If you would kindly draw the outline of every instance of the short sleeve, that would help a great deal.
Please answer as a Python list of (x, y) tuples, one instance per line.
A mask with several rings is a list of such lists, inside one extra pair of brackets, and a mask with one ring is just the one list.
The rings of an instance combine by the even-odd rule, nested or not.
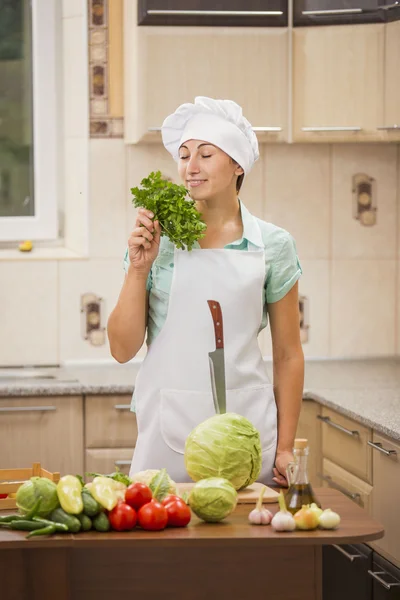
[[(129, 264), (129, 252), (128, 247), (125, 252), (125, 253), (123, 261), (123, 268), (126, 274), (128, 272)], [(147, 279), (146, 286), (146, 290), (150, 292), (152, 285), (152, 271), (151, 269)]]
[(273, 259), (267, 275), (266, 286), (266, 299), (267, 303), (273, 303), (278, 301), (284, 297), (290, 290), (302, 274), (302, 269), (297, 254), (295, 241), (289, 233), (285, 232), (285, 237), (276, 255)]

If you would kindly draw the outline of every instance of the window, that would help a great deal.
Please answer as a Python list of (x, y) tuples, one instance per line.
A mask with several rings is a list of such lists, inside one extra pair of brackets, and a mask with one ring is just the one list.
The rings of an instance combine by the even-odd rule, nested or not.
[(27, 239), (55, 239), (57, 235), (57, 163), (57, 121), (56, 56), (57, 0), (0, 0), (0, 241)]

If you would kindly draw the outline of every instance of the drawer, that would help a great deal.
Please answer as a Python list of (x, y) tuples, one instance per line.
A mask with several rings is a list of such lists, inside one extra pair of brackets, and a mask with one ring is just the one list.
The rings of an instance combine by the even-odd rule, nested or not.
[(372, 484), (372, 451), (367, 442), (372, 439), (372, 431), (368, 428), (330, 409), (323, 407), (322, 411), (322, 415), (318, 417), (322, 423), (322, 455), (339, 466), (367, 482)]
[(132, 448), (136, 445), (137, 433), (136, 415), (130, 409), (131, 397), (118, 395), (112, 396), (86, 396), (85, 401), (85, 444), (86, 448)]
[(103, 448), (101, 449), (87, 449), (85, 453), (85, 472), (94, 472), (104, 474), (109, 474), (113, 472), (118, 468), (123, 473), (128, 475), (133, 454), (135, 448)]
[(322, 474), (321, 478), (323, 487), (330, 487), (339, 491), (340, 491), (360, 506), (368, 511), (369, 515), (371, 512), (371, 502), (372, 486), (327, 459), (323, 459), (322, 466)]

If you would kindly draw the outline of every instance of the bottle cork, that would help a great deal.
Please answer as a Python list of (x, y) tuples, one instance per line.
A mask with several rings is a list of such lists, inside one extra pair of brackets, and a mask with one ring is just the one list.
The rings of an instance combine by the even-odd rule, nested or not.
[(308, 447), (308, 440), (303, 438), (296, 438), (294, 442), (294, 448), (297, 449), (304, 449)]

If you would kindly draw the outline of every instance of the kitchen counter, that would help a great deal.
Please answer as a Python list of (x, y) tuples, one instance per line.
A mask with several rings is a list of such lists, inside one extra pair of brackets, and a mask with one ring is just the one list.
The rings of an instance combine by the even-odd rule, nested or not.
[[(364, 424), (396, 440), (400, 440), (400, 359), (392, 358), (357, 360), (306, 360), (304, 398), (314, 400)], [(138, 363), (107, 365), (60, 368), (40, 368), (54, 379), (4, 380), (4, 369), (0, 369), (0, 397), (123, 394), (131, 394), (139, 367)], [(268, 371), (272, 380), (272, 362), (266, 362)]]
[[(121, 593), (139, 593), (142, 600), (152, 600), (156, 598), (183, 598), (193, 600), (208, 598), (227, 598), (241, 600), (254, 594), (261, 598), (267, 595), (270, 600), (321, 600), (322, 560), (322, 544), (355, 543), (380, 539), (383, 535), (382, 526), (346, 497), (333, 489), (317, 488), (315, 491), (324, 508), (331, 508), (340, 514), (342, 520), (338, 529), (333, 531), (293, 532), (277, 533), (269, 526), (252, 526), (248, 524), (249, 505), (240, 505), (222, 524), (206, 524), (194, 517), (187, 528), (165, 530), (161, 532), (144, 532), (139, 529), (128, 533), (104, 533), (90, 532), (26, 540), (23, 532), (0, 530), (0, 576), (3, 600), (26, 597), (44, 600), (107, 600), (119, 597)], [(267, 505), (274, 513), (278, 508), (277, 504)]]

